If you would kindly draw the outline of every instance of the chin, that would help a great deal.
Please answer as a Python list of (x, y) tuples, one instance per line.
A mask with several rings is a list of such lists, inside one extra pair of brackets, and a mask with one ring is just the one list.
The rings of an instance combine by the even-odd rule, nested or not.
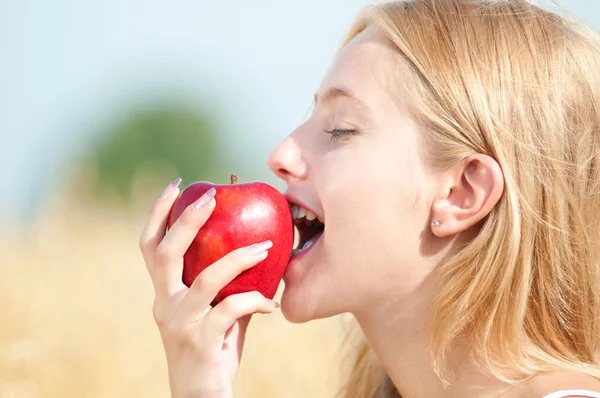
[(286, 320), (293, 323), (301, 324), (312, 320), (317, 319), (314, 314), (314, 310), (307, 305), (307, 301), (300, 292), (294, 292), (293, 289), (286, 286), (281, 299), (281, 311)]
[[(281, 312), (288, 321), (294, 323), (304, 323), (309, 321), (331, 317), (348, 311), (347, 304), (350, 300), (344, 300), (347, 296), (340, 278), (335, 276), (336, 272), (335, 261), (332, 261), (331, 255), (325, 234), (316, 234), (312, 243), (308, 248), (292, 258), (283, 277), (283, 281), (285, 285), (281, 299)], [(340, 283), (332, 283), (332, 281), (340, 281)]]
[[(338, 296), (335, 297), (319, 295), (314, 289), (307, 289), (303, 286), (290, 286), (286, 285), (281, 298), (281, 311), (286, 320), (290, 322), (299, 324), (314, 320), (332, 317), (347, 312), (347, 309), (339, 308), (333, 300), (338, 301)], [(330, 290), (329, 293), (334, 292), (336, 290)]]

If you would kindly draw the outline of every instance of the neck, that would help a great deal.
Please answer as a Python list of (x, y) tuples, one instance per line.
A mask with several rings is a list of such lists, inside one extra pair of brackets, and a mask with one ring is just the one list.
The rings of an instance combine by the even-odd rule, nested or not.
[[(486, 398), (498, 397), (511, 389), (511, 386), (481, 372), (480, 368), (464, 358), (468, 357), (466, 350), (453, 350), (447, 369), (451, 385), (446, 388), (433, 369), (430, 348), (432, 330), (431, 321), (435, 304), (435, 292), (440, 290), (434, 286), (433, 276), (431, 274), (422, 284), (404, 298), (398, 300), (382, 299), (368, 311), (354, 313), (357, 320), (384, 368), (403, 398), (437, 397)], [(469, 347), (468, 342), (460, 346)]]

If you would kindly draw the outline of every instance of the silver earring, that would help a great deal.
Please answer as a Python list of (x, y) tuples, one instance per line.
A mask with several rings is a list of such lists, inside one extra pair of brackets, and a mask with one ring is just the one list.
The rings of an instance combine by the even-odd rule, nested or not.
[(438, 227), (440, 226), (440, 222), (438, 221), (433, 221), (432, 224), (433, 227)]

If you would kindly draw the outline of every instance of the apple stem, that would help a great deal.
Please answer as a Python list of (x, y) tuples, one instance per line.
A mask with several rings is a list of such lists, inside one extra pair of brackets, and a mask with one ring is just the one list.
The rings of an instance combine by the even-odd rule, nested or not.
[(237, 175), (236, 174), (232, 174), (231, 177), (231, 184), (236, 184), (238, 179)]

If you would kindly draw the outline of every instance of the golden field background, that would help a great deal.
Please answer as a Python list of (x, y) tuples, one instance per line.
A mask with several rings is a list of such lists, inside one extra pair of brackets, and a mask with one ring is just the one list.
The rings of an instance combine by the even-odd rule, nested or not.
[[(165, 362), (159, 336), (151, 315), (153, 291), (136, 242), (144, 221), (145, 211), (119, 213), (95, 208), (86, 209), (58, 202), (47, 206), (47, 210), (31, 226), (6, 228), (10, 233), (2, 238), (0, 245), (0, 310), (2, 322), (0, 329), (0, 398), (69, 397), (96, 398), (146, 397), (169, 397)], [(242, 365), (235, 384), (236, 398), (275, 397), (333, 397), (340, 386), (340, 364), (344, 354), (342, 318), (311, 322), (303, 325), (291, 325), (279, 313), (255, 316), (249, 328)]]

